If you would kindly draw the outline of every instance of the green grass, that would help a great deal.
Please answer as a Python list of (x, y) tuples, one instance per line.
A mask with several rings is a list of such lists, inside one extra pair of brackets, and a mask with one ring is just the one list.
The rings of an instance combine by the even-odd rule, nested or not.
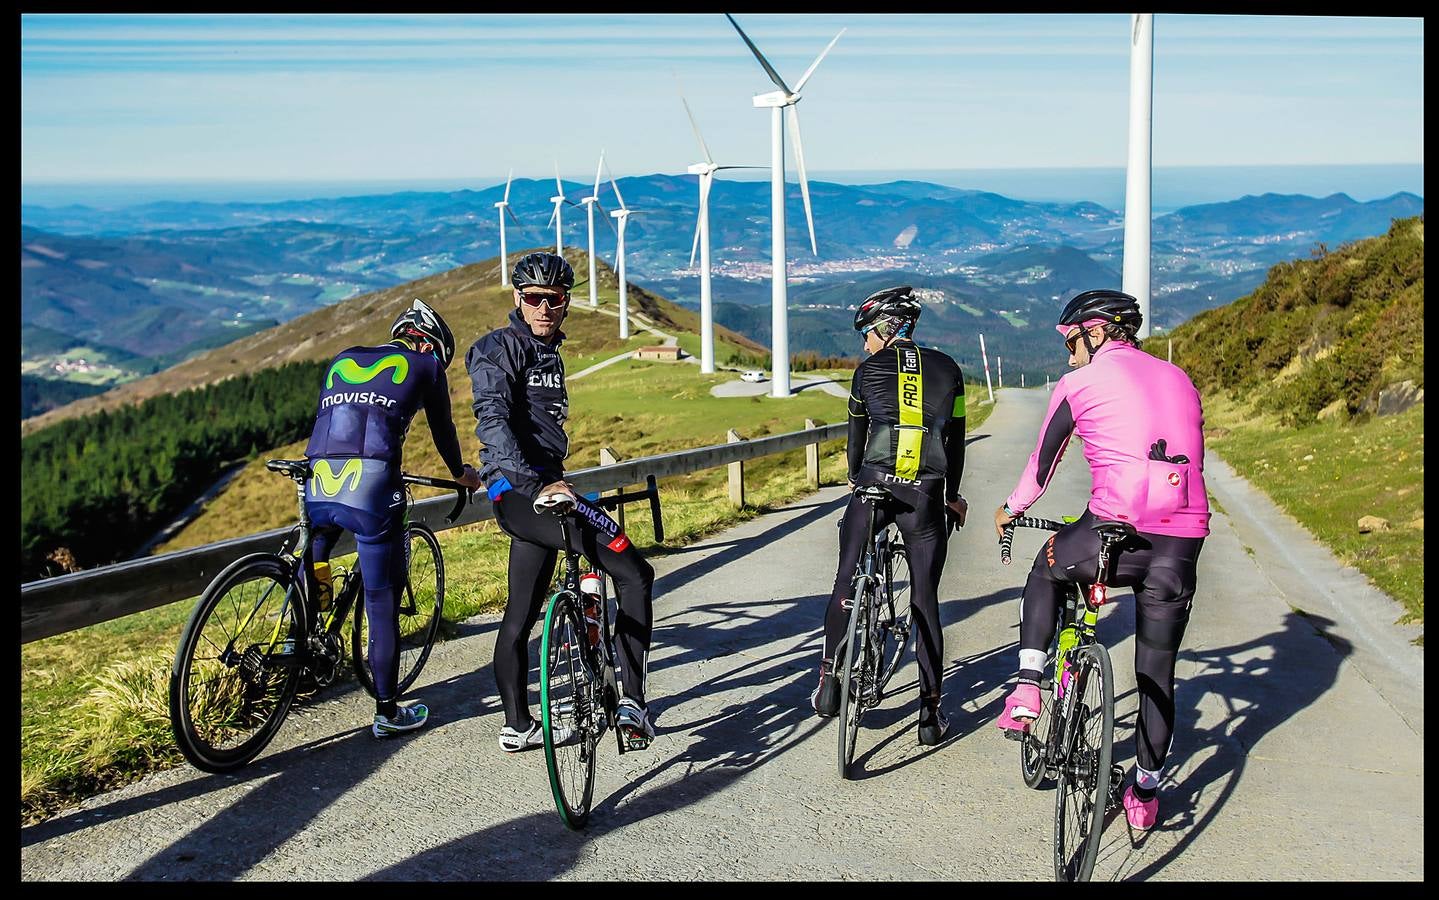
[[(1301, 429), (1283, 428), (1273, 416), (1264, 416), (1222, 396), (1205, 399), (1207, 445), (1326, 545), (1341, 561), (1360, 570), (1382, 590), (1400, 602), (1407, 612), (1402, 621), (1424, 623), (1423, 533), (1424, 461), (1423, 403), (1397, 415), (1373, 418), (1358, 424), (1323, 422)], [(1360, 534), (1356, 521), (1370, 514), (1389, 521), (1389, 531)]]

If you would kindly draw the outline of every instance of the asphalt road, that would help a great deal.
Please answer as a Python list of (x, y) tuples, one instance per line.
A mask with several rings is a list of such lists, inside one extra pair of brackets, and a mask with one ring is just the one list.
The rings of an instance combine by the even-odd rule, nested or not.
[[(864, 719), (855, 782), (837, 779), (835, 721), (815, 719), (809, 709), (823, 607), (835, 574), (836, 526), (846, 492), (834, 487), (655, 561), (658, 573), (649, 690), (659, 736), (649, 751), (618, 756), (609, 742), (600, 760), (594, 816), (583, 834), (566, 831), (552, 807), (542, 752), (505, 755), (495, 741), (502, 721), (490, 666), (497, 616), (466, 622), (461, 637), (438, 646), (413, 694), (435, 710), (425, 731), (382, 742), (369, 737), (370, 702), (357, 688), (336, 689), (293, 713), (272, 746), (239, 776), (211, 776), (186, 767), (159, 773), (21, 831), (21, 879), (175, 880), (520, 879), (1049, 879), (1054, 792), (1023, 787), (1016, 748), (992, 726), (1016, 667), (1017, 597), (1041, 533), (1021, 534), (1013, 567), (1000, 566), (988, 514), (1007, 494), (1034, 441), (1046, 394), (1008, 389), (971, 444), (964, 486), (974, 517), (952, 540), (941, 592), (951, 739), (934, 749), (916, 743), (916, 670), (912, 656), (891, 683), (892, 696)], [(1211, 461), (1211, 488), (1229, 514), (1217, 515), (1200, 561), (1200, 586), (1179, 666), (1178, 726), (1156, 831), (1132, 836), (1121, 816), (1109, 818), (1095, 879), (1423, 879), (1423, 659), (1393, 622), (1398, 607), (1338, 565), (1256, 493)], [(1102, 616), (1101, 635), (1117, 662), (1117, 761), (1133, 766), (1133, 598), (1124, 591)], [(1081, 511), (1089, 481), (1077, 446), (1034, 514), (1053, 517)]]

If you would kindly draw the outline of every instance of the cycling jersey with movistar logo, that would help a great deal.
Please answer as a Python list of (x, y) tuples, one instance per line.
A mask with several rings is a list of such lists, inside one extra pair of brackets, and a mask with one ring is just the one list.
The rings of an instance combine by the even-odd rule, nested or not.
[(306, 499), (313, 503), (336, 503), (374, 513), (382, 513), (399, 509), (406, 504), (398, 467), (382, 460), (353, 457), (321, 458), (312, 460), (312, 474), (307, 486)]
[(849, 478), (859, 484), (877, 483), (911, 485), (933, 495), (943, 488), (946, 500), (957, 498), (964, 457), (964, 389), (961, 371), (952, 358), (937, 349), (917, 347), (912, 340), (900, 339), (870, 356), (856, 369), (849, 405)]
[[(451, 474), (457, 477), (463, 472), (463, 459), (451, 414), (448, 388), (444, 370), (433, 354), (417, 352), (394, 343), (375, 347), (351, 347), (337, 355), (326, 372), (318, 403), (315, 425), (304, 455), (313, 460), (359, 458), (383, 461), (399, 469), (405, 435), (414, 416), (423, 406), (437, 447)], [(315, 500), (330, 499), (312, 495)]]

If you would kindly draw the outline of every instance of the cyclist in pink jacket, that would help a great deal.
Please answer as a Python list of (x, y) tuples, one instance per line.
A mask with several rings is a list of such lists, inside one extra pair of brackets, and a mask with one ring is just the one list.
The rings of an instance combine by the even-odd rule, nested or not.
[(1119, 555), (1109, 584), (1134, 588), (1136, 603), (1135, 669), (1139, 698), (1135, 779), (1122, 798), (1129, 823), (1140, 831), (1152, 827), (1158, 815), (1157, 788), (1174, 729), (1174, 671), (1195, 590), (1197, 559), (1210, 524), (1203, 474), (1202, 408), (1198, 392), (1182, 369), (1139, 350), (1134, 338), (1143, 320), (1136, 299), (1116, 290), (1093, 290), (1079, 294), (1066, 305), (1057, 326), (1070, 352), (1071, 371), (1055, 384), (1037, 445), (1016, 488), (995, 514), (996, 531), (1023, 513), (1043, 494), (1072, 435), (1080, 437), (1093, 480), (1088, 508), (1078, 520), (1050, 537), (1034, 561), (1022, 599), (1018, 682), (998, 722), (999, 728), (1025, 730), (1041, 710), (1040, 678), (1057, 623), (1059, 603), (1074, 583), (1091, 584), (1097, 569), (1099, 538), (1091, 526), (1100, 519), (1131, 523), (1139, 534)]

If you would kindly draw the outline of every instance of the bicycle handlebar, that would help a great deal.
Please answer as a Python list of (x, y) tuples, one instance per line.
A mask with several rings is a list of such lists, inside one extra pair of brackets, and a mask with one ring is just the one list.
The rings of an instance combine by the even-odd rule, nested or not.
[(1003, 527), (1003, 531), (999, 541), (1002, 564), (1011, 565), (1011, 548), (1015, 527), (1026, 527), (1052, 531), (1059, 531), (1064, 527), (1064, 523), (1033, 517), (1021, 516), (1014, 519), (1008, 524)]
[(652, 474), (646, 476), (647, 489), (643, 491), (627, 493), (620, 493), (613, 496), (600, 498), (593, 502), (595, 506), (604, 509), (612, 509), (626, 502), (648, 499), (651, 513), (656, 543), (664, 543), (664, 532), (656, 477)]
[(456, 490), (457, 498), (455, 505), (445, 517), (446, 523), (452, 523), (457, 520), (467, 501), (471, 498), (473, 490), (448, 479), (441, 479), (401, 472), (402, 483)]

